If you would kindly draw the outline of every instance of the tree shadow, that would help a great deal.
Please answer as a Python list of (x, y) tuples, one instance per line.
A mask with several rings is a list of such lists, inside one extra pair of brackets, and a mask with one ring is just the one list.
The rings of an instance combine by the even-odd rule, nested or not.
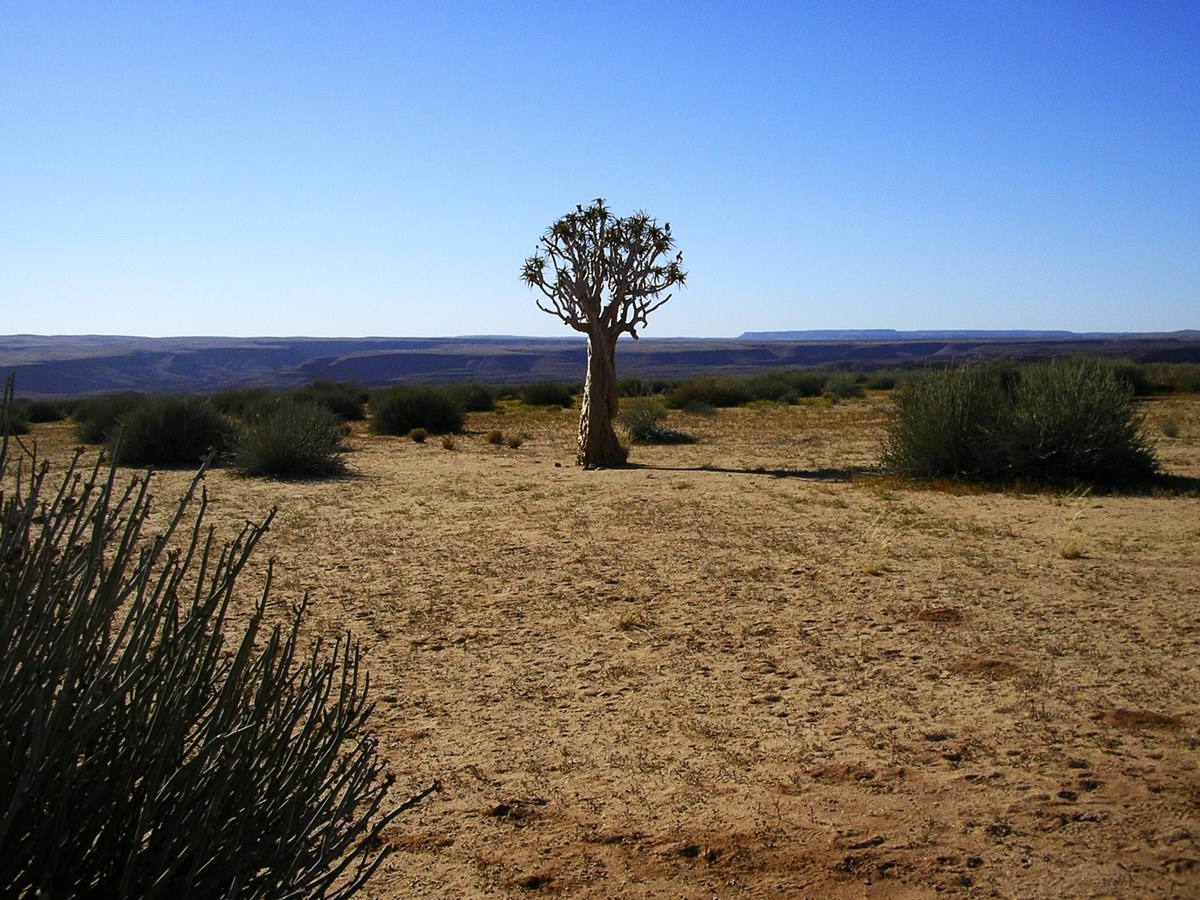
[[(857, 478), (887, 477), (878, 467), (864, 466), (832, 467), (814, 469), (768, 468), (764, 467), (738, 468), (707, 465), (697, 466), (669, 466), (634, 463), (626, 463), (621, 469), (683, 473), (709, 473), (763, 477), (833, 483), (848, 483)], [(1112, 494), (1134, 496), (1162, 496), (1193, 497), (1200, 496), (1200, 478), (1161, 473), (1142, 483), (1117, 487), (1093, 486), (1092, 490), (1098, 494)], [(956, 485), (961, 488), (974, 487), (984, 492), (1008, 493), (1014, 489), (1015, 484), (1002, 482), (964, 482)], [(916, 490), (944, 490), (947, 483), (943, 480), (933, 479), (925, 480), (905, 480), (904, 486)], [(1021, 490), (1055, 492), (1065, 489), (1063, 485), (1048, 484), (1040, 486), (1030, 483), (1020, 483)]]
[(633, 470), (690, 473), (700, 472), (732, 475), (759, 476), (780, 479), (793, 479), (823, 482), (848, 482), (858, 476), (878, 474), (878, 469), (862, 466), (840, 467), (829, 467), (816, 469), (768, 468), (764, 467), (736, 468), (707, 465), (697, 466), (667, 466), (636, 463), (627, 463), (624, 468)]

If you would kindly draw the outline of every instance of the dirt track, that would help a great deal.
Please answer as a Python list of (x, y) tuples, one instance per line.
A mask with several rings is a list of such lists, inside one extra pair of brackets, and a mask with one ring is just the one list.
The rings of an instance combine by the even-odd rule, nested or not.
[[(373, 897), (559, 894), (584, 897), (901, 896), (1194, 896), (1200, 893), (1200, 611), (1200, 497), (941, 492), (904, 489), (861, 472), (875, 463), (887, 397), (831, 407), (722, 411), (709, 418), (672, 414), (671, 423), (701, 439), (695, 445), (634, 449), (634, 469), (586, 473), (571, 466), (575, 412), (473, 415), (455, 450), (355, 431), (348, 478), (308, 484), (266, 483), (216, 471), (207, 476), (213, 518), (222, 530), (280, 507), (263, 552), (277, 558), (275, 598), (282, 607), (309, 591), (313, 632), (353, 631), (365, 647), (378, 707), (374, 721), (403, 796), (439, 778), (445, 788), (389, 829), (396, 850), (364, 894)], [(1151, 402), (1151, 429), (1168, 472), (1200, 479), (1200, 396)], [(486, 445), (481, 434), (494, 427), (527, 437), (520, 449)], [(65, 426), (38, 426), (39, 439), (56, 454), (69, 443)], [(173, 498), (188, 473), (160, 473), (159, 496)], [(1181, 425), (1178, 438), (1165, 438), (1156, 425), (1169, 416)]]

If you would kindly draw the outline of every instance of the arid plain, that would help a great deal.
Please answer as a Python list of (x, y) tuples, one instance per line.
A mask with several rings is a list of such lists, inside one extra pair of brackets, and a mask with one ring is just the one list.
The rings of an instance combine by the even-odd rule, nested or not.
[[(348, 477), (282, 484), (215, 470), (206, 475), (210, 519), (226, 537), (273, 506), (279, 511), (243, 589), (249, 601), (268, 557), (276, 559), (272, 602), (281, 611), (309, 593), (308, 630), (331, 639), (348, 629), (362, 642), (377, 707), (372, 720), (401, 799), (439, 780), (442, 788), (387, 829), (394, 851), (363, 894), (371, 898), (502, 896), (656, 897), (1193, 896), (1200, 894), (1200, 473), (1200, 396), (1170, 396), (1143, 404), (1162, 467), (1184, 486), (1140, 495), (927, 489), (874, 475), (890, 399), (874, 394), (839, 405), (723, 410), (705, 417), (672, 412), (669, 423), (697, 437), (695, 445), (634, 448), (628, 469), (584, 472), (572, 465), (577, 410), (474, 413), (453, 447), (373, 435), (360, 423), (348, 439)], [(74, 444), (68, 424), (36, 425), (32, 436), (52, 459), (64, 460)], [(162, 510), (179, 495), (191, 474), (171, 471), (155, 475)], [(525, 439), (517, 450), (484, 442), (491, 428)]]

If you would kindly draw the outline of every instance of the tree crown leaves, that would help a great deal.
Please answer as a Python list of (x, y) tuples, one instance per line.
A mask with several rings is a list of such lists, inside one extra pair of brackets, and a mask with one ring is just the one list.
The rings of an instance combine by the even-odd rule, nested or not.
[(545, 297), (536, 301), (539, 308), (555, 316), (574, 329), (590, 334), (600, 330), (612, 339), (624, 332), (637, 339), (637, 329), (646, 325), (648, 315), (671, 299), (671, 294), (662, 295), (668, 288), (685, 285), (686, 273), (682, 267), (682, 253), (675, 251), (669, 223), (660, 224), (642, 210), (625, 218), (612, 215), (602, 197), (586, 207), (580, 205), (553, 223), (540, 238), (537, 252), (525, 260), (520, 278), (530, 287), (538, 289)]

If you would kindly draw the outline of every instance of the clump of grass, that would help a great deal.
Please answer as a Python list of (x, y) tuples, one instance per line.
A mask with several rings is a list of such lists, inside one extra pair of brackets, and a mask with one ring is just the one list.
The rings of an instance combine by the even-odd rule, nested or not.
[(457, 442), (453, 435), (448, 434), (441, 437), (441, 444), (442, 448), (449, 451), (455, 450), (457, 446)]
[(196, 465), (211, 455), (226, 452), (235, 434), (228, 420), (205, 399), (191, 396), (143, 397), (120, 416), (115, 434), (110, 435), (108, 443), (113, 460), (119, 464), (133, 466), (187, 466)]
[(233, 465), (247, 475), (272, 478), (291, 479), (321, 478), (339, 474), (345, 470), (338, 418), (326, 408), (314, 402), (306, 402), (287, 396), (269, 408), (263, 408), (255, 421), (245, 424), (239, 433), (232, 456)]
[(424, 443), (429, 435), (425, 428), (414, 428), (409, 432), (408, 437), (415, 443)]
[(1162, 422), (1160, 427), (1161, 431), (1166, 437), (1174, 439), (1178, 437), (1180, 433), (1180, 427), (1177, 421), (1171, 417)]
[(1058, 550), (1061, 558), (1067, 560), (1076, 560), (1085, 558), (1086, 554), (1082, 543), (1077, 537), (1067, 537), (1060, 541)]
[(505, 439), (502, 431), (498, 429), (492, 429), (485, 433), (484, 438), (485, 443), (496, 446), (503, 444)]
[(663, 423), (668, 413), (660, 402), (647, 398), (635, 398), (623, 404), (617, 416), (616, 423), (628, 442), (644, 444), (671, 444), (694, 443), (696, 438)]
[(408, 435), (414, 428), (423, 428), (433, 435), (461, 431), (465, 416), (462, 405), (443, 387), (420, 385), (404, 385), (387, 389), (376, 394), (371, 401), (371, 428), (376, 434), (402, 436)]
[(519, 449), (523, 444), (525, 440), (525, 435), (514, 434), (507, 437), (505, 441), (506, 445), (511, 449)]

